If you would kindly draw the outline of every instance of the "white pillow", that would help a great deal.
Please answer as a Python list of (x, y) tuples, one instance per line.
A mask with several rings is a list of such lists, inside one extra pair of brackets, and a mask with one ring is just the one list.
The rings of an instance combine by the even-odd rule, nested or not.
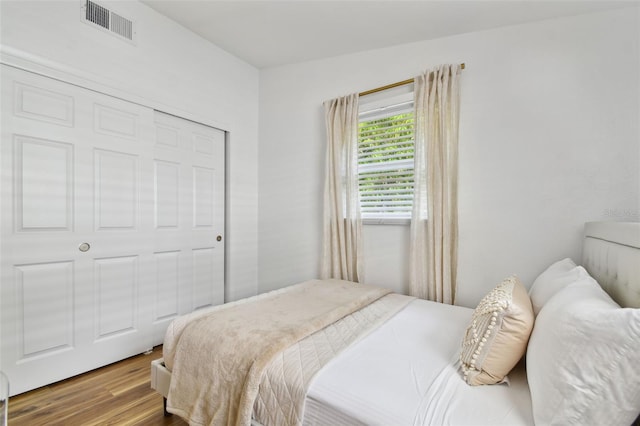
[(536, 278), (529, 291), (529, 295), (531, 299), (534, 314), (537, 315), (545, 303), (555, 294), (564, 287), (580, 278), (580, 272), (576, 269), (576, 265), (569, 257), (554, 263), (550, 266)]
[(607, 424), (626, 425), (631, 424), (640, 412), (640, 309), (620, 308), (582, 268), (584, 275), (580, 280), (567, 286), (550, 299), (541, 310), (536, 320), (527, 351), (527, 376), (531, 393), (534, 420), (537, 425), (602, 425)]

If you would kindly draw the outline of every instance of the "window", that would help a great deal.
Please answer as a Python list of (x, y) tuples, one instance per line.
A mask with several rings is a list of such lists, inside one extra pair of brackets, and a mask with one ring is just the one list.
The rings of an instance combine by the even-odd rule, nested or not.
[(404, 96), (388, 100), (381, 106), (376, 107), (361, 105), (359, 116), (358, 161), (359, 185), (361, 212), (364, 223), (369, 224), (408, 223), (412, 214), (414, 151), (414, 117), (412, 96)]

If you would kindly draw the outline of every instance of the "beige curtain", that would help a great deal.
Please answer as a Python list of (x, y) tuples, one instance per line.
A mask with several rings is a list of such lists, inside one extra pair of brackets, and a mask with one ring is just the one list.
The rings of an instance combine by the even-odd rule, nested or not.
[(358, 94), (352, 94), (347, 96), (324, 102), (326, 123), (327, 143), (326, 171), (324, 197), (324, 216), (323, 249), (321, 275), (322, 279), (335, 278), (358, 282), (363, 281), (362, 264), (362, 226), (359, 201), (358, 182)]
[(410, 236), (410, 294), (422, 298), (450, 304), (455, 303), (457, 262), (457, 240), (458, 234), (457, 209), (459, 86), (460, 65), (442, 65), (415, 78), (414, 96), (415, 104), (415, 182), (413, 207)]

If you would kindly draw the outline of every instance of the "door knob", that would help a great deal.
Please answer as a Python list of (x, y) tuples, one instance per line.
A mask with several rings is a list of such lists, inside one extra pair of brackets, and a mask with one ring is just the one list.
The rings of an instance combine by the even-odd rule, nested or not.
[(216, 238), (216, 239), (219, 243), (222, 239), (222, 236), (220, 235), (219, 234)]
[(90, 248), (90, 244), (85, 242), (83, 243), (81, 243), (78, 248), (80, 252), (87, 252)]

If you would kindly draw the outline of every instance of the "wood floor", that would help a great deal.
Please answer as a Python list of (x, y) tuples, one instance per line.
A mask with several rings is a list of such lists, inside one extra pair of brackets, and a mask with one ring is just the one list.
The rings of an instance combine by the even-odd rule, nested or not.
[(162, 397), (150, 388), (150, 364), (152, 360), (162, 357), (162, 346), (157, 346), (150, 355), (139, 355), (105, 367), (10, 398), (9, 403), (9, 426), (26, 425), (32, 426), (43, 425), (187, 425), (184, 421), (177, 416), (163, 417)]

